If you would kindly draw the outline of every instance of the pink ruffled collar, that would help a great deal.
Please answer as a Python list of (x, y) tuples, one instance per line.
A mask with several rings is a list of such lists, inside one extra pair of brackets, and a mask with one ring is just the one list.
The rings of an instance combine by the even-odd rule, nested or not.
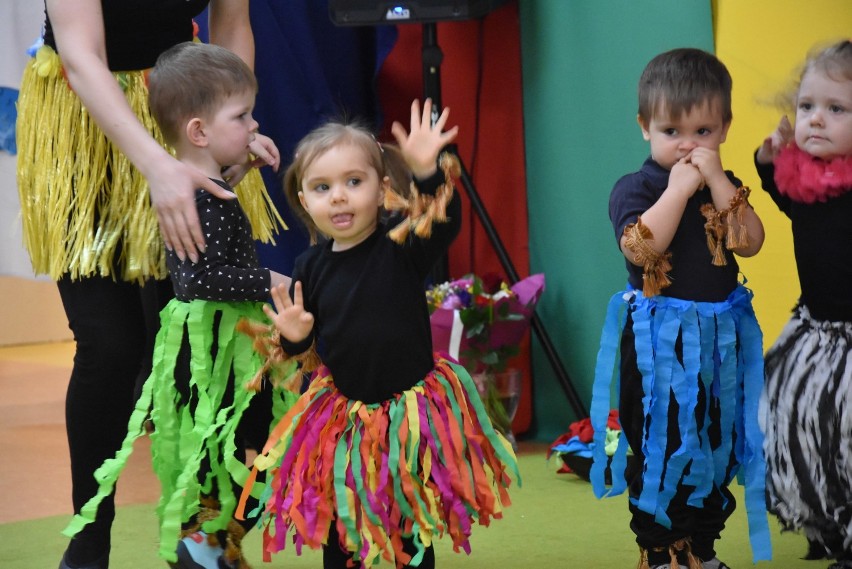
[(824, 202), (848, 192), (852, 190), (852, 157), (848, 156), (840, 157), (827, 161), (816, 158), (799, 149), (793, 144), (781, 151), (775, 160), (775, 173), (774, 178), (779, 192), (797, 202), (810, 204), (817, 201)]

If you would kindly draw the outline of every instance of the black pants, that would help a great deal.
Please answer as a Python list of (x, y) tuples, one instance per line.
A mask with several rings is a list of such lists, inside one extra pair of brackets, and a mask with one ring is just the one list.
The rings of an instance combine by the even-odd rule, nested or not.
[[(670, 503), (667, 512), (671, 522), (671, 528), (666, 528), (655, 521), (653, 514), (642, 511), (631, 502), (629, 506), (632, 515), (631, 526), (640, 547), (648, 550), (649, 565), (670, 563), (668, 546), (678, 540), (687, 537), (691, 539), (693, 553), (704, 561), (712, 559), (715, 555), (714, 545), (736, 505), (735, 498), (726, 487), (714, 488), (704, 500), (703, 507), (699, 508), (688, 505), (687, 501), (694, 487), (681, 483)], [(641, 374), (638, 369), (634, 335), (632, 331), (632, 321), (629, 317), (621, 341), (621, 378), (619, 412), (622, 429), (635, 456), (644, 462), (642, 450), (643, 431), (646, 419), (642, 403), (643, 391)], [(713, 400), (706, 415), (704, 411), (707, 397), (703, 383), (699, 381), (699, 392), (695, 418), (700, 431), (706, 420), (712, 421), (708, 427), (708, 437), (712, 449), (720, 445), (720, 412), (718, 402)], [(666, 460), (678, 449), (681, 443), (678, 421), (678, 404), (671, 393), (668, 412)], [(638, 500), (643, 486), (641, 469), (629, 482), (629, 496)], [(676, 347), (678, 358), (683, 358), (679, 338)], [(654, 548), (665, 550), (654, 552)]]
[[(267, 441), (272, 424), (272, 388), (269, 382), (264, 381), (261, 391), (252, 398), (242, 416), (235, 432), (236, 451), (235, 458), (243, 463), (246, 459), (246, 449), (250, 448), (260, 453)], [(198, 389), (190, 385), (190, 365), (191, 353), (187, 331), (184, 330), (183, 340), (175, 366), (175, 386), (180, 398), (176, 403), (180, 407), (189, 406), (193, 414), (198, 401)], [(255, 525), (260, 516), (247, 515), (257, 507), (258, 499), (249, 496), (245, 508), (246, 520), (237, 520), (247, 532)], [(228, 378), (228, 384), (225, 388), (222, 403), (223, 408), (233, 405), (233, 395), (236, 389), (233, 369)], [(209, 459), (204, 457), (198, 475), (199, 482), (203, 482), (205, 477), (210, 473), (211, 467)], [(211, 361), (216, 361), (217, 341), (211, 343)], [(241, 495), (242, 487), (233, 482), (232, 490), (238, 499)], [(220, 314), (214, 317), (212, 335), (219, 326)], [(260, 483), (265, 480), (266, 472), (260, 472), (257, 479)], [(219, 448), (219, 457), (224, 456), (224, 448)], [(210, 497), (218, 498), (215, 494)]]
[[(352, 558), (352, 554), (342, 549), (339, 544), (339, 535), (336, 528), (336, 524), (333, 520), (329, 532), (328, 545), (323, 546), (323, 569), (347, 569), (349, 563)], [(431, 545), (425, 549), (423, 558), (418, 566), (406, 565), (401, 569), (415, 568), (420, 569), (434, 569), (435, 565), (435, 560), (434, 547)], [(403, 541), (403, 548), (406, 553), (413, 555), (416, 553), (416, 547), (412, 538)]]
[[(173, 295), (171, 281), (151, 281), (144, 286), (101, 277), (92, 277), (74, 281), (66, 276), (57, 283), (70, 328), (76, 343), (76, 351), (66, 397), (66, 425), (71, 463), (72, 499), (75, 514), (97, 491), (97, 484), (92, 473), (108, 458), (112, 458), (126, 435), (127, 425), (138, 388), (150, 372), (154, 341), (159, 324), (159, 312)], [(78, 564), (95, 560), (108, 550), (110, 543), (110, 530), (115, 510), (112, 496), (101, 503), (95, 522), (86, 526), (70, 544), (67, 557)]]

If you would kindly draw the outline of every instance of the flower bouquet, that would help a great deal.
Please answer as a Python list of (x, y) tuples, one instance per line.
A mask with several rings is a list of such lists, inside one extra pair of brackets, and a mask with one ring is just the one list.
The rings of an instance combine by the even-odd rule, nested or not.
[(516, 370), (506, 370), (508, 360), (519, 353), (519, 345), (527, 330), (537, 302), (544, 289), (544, 274), (535, 274), (511, 285), (493, 278), (483, 279), (475, 275), (468, 275), (460, 279), (433, 286), (426, 292), (429, 309), (434, 350), (445, 352), (465, 366), (476, 382), (487, 411), (495, 427), (512, 441), (511, 422), (519, 399), (520, 373)]

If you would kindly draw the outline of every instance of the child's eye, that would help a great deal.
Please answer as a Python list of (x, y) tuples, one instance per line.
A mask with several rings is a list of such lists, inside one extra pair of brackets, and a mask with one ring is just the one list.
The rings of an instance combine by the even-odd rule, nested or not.
[(711, 130), (707, 128), (701, 128), (698, 130), (698, 134), (704, 136), (711, 134)]
[(801, 102), (798, 104), (798, 108), (803, 111), (807, 111), (811, 110), (812, 106), (813, 105), (809, 102)]
[(829, 106), (829, 111), (832, 113), (841, 113), (845, 112), (845, 108), (839, 105), (837, 105), (833, 104)]
[(668, 128), (663, 130), (663, 133), (667, 135), (668, 136), (673, 136), (677, 134), (677, 130), (673, 128)]
[(321, 184), (316, 184), (313, 189), (318, 192), (324, 192), (329, 190), (329, 188), (328, 184), (320, 183)]
[(362, 179), (354, 177), (353, 178), (349, 178), (347, 182), (349, 186), (356, 186), (360, 185)]

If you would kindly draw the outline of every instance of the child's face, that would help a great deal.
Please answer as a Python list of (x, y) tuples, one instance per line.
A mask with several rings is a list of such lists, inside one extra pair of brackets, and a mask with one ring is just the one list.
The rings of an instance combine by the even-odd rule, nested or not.
[(334, 240), (332, 249), (336, 251), (348, 249), (362, 242), (375, 231), (378, 221), (378, 213), (384, 198), (384, 191), (376, 170), (368, 159), (366, 152), (356, 144), (337, 144), (315, 158), (307, 167), (301, 181), (300, 202), (321, 232)]
[(652, 158), (665, 169), (670, 170), (678, 160), (688, 155), (694, 149), (700, 147), (717, 150), (724, 141), (730, 124), (723, 121), (721, 110), (716, 102), (706, 102), (702, 105), (694, 107), (688, 112), (678, 117), (671, 116), (665, 107), (660, 108), (646, 124), (642, 118), (638, 119), (645, 140), (649, 141)]
[(836, 157), (852, 155), (852, 81), (846, 80), (836, 81), (821, 71), (809, 70), (803, 77), (798, 94), (795, 130), (795, 140), (800, 149), (816, 157), (828, 160)]
[(247, 163), (250, 151), (249, 146), (254, 140), (258, 125), (252, 116), (255, 100), (255, 94), (251, 91), (240, 94), (235, 94), (224, 100), (212, 117), (204, 122), (204, 127), (208, 142), (208, 149), (212, 158), (219, 166), (223, 167)]

